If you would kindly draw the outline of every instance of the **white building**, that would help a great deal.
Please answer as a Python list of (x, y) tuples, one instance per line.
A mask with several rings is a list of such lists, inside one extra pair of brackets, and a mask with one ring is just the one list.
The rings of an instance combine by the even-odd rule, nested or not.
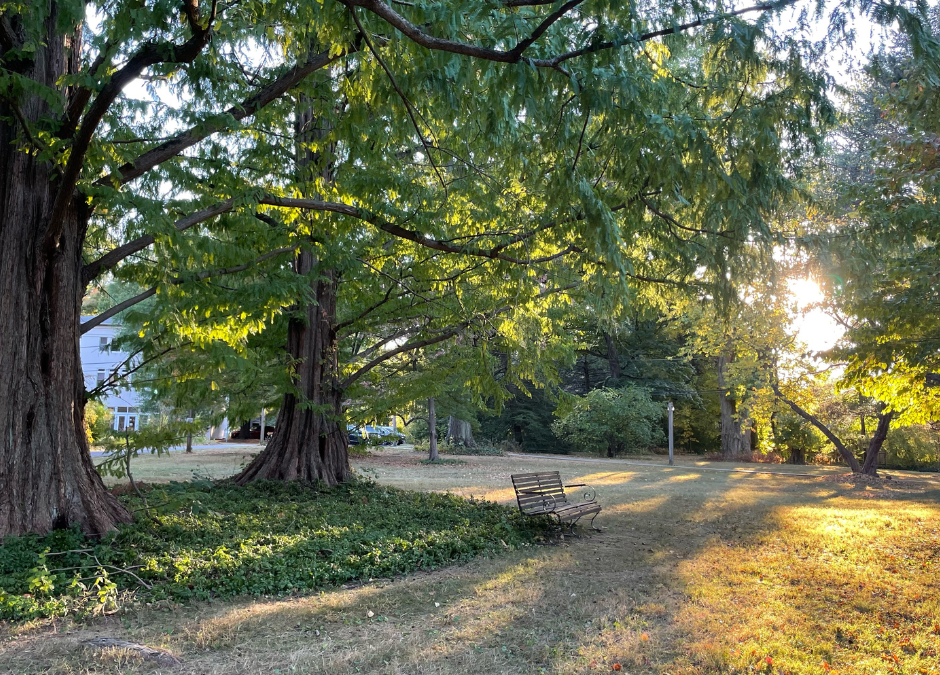
[[(120, 328), (120, 324), (108, 319), (82, 335), (80, 339), (81, 360), (86, 391), (91, 391), (111, 377), (115, 370), (124, 366), (129, 356), (127, 352), (112, 350), (111, 345)], [(141, 421), (139, 398), (134, 389), (109, 389), (101, 399), (102, 403), (114, 414), (114, 429), (120, 431), (139, 428)], [(93, 317), (82, 317), (83, 322)]]

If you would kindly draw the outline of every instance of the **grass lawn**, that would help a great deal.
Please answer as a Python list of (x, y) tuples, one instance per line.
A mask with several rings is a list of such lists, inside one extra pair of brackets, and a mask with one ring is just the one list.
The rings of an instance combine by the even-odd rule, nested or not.
[[(684, 460), (675, 469), (655, 466), (659, 459), (634, 464), (509, 457), (461, 457), (467, 464), (425, 465), (417, 453), (396, 450), (353, 461), (357, 469), (382, 484), (511, 502), (510, 473), (558, 469), (568, 482), (592, 482), (605, 509), (595, 521), (604, 531), (504, 552), (438, 571), (289, 599), (195, 602), (182, 606), (157, 603), (79, 625), (64, 620), (4, 627), (0, 633), (0, 673), (151, 673), (160, 667), (122, 650), (101, 651), (81, 646), (89, 637), (109, 636), (166, 649), (179, 658), (178, 673), (377, 673), (426, 675), (611, 672), (617, 663), (624, 672), (695, 675), (726, 673), (940, 675), (940, 481), (936, 476), (890, 472), (899, 478), (884, 487), (837, 482), (839, 470), (751, 465), (739, 467), (813, 476), (711, 471)], [(195, 465), (223, 468), (232, 458), (209, 461), (196, 456), (136, 459), (135, 475), (147, 481), (160, 479), (160, 467), (191, 474)], [(709, 467), (729, 470), (735, 466), (720, 462)]]

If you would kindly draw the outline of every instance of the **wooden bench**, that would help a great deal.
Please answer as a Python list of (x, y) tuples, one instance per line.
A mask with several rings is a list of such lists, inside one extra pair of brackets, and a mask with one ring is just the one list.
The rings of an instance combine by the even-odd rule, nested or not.
[[(594, 519), (601, 510), (601, 506), (596, 502), (594, 490), (586, 484), (572, 484), (565, 487), (562, 483), (559, 471), (518, 474), (511, 476), (517, 499), (518, 507), (523, 514), (534, 516), (544, 515), (555, 519), (559, 524), (566, 523), (572, 526), (582, 517), (590, 515), (592, 528)], [(565, 489), (578, 487), (586, 488), (581, 502), (573, 503), (568, 500)]]

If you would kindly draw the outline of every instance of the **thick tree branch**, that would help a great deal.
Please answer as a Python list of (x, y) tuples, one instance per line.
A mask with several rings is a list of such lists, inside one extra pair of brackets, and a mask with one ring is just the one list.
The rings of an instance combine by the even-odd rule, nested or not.
[(861, 473), (861, 467), (855, 456), (833, 432), (819, 419), (805, 410), (797, 404), (783, 395), (777, 384), (773, 383), (772, 388), (776, 396), (785, 403), (798, 415), (809, 422), (823, 433), (826, 437), (835, 447), (854, 473)]
[[(346, 204), (301, 198), (290, 198), (267, 195), (258, 200), (258, 204), (288, 208), (295, 208), (338, 213), (362, 220), (394, 236), (441, 252), (502, 261), (518, 265), (532, 265), (546, 263), (572, 253), (583, 253), (583, 249), (572, 245), (556, 253), (538, 258), (517, 258), (501, 252), (508, 246), (526, 239), (541, 231), (555, 226), (557, 221), (544, 224), (518, 235), (490, 249), (456, 245), (432, 239), (421, 233), (394, 224), (367, 210)], [(148, 234), (126, 243), (85, 266), (82, 280), (86, 284), (127, 257), (153, 244), (155, 240), (154, 236)], [(216, 216), (231, 211), (236, 201), (232, 198), (179, 220), (175, 224), (177, 230), (182, 231)], [(681, 286), (684, 282), (627, 273), (628, 277), (643, 282)], [(627, 207), (626, 203), (610, 209), (615, 212)], [(570, 220), (582, 220), (586, 216), (582, 213)]]
[[(496, 62), (517, 63), (524, 60), (535, 67), (558, 69), (563, 62), (583, 55), (646, 41), (659, 37), (676, 34), (747, 13), (779, 9), (794, 3), (798, 0), (779, 0), (749, 7), (646, 33), (626, 35), (617, 40), (600, 42), (546, 59), (522, 58), (522, 51), (536, 41), (530, 37), (518, 43), (513, 49), (506, 51), (487, 48), (432, 36), (410, 22), (381, 0), (339, 0), (349, 8), (361, 7), (379, 16), (414, 42), (429, 49), (443, 51)], [(564, 14), (556, 10), (535, 31), (540, 31), (536, 39)], [(565, 12), (570, 11), (579, 2), (570, 2), (563, 5)]]
[(75, 188), (83, 167), (87, 151), (102, 119), (120, 92), (145, 69), (159, 63), (183, 64), (192, 62), (203, 50), (210, 39), (217, 0), (213, 0), (212, 16), (204, 29), (197, 30), (189, 40), (181, 45), (170, 43), (147, 43), (122, 67), (116, 71), (95, 98), (73, 137), (68, 160), (64, 169), (48, 223), (44, 244), (46, 251), (51, 251), (56, 247), (63, 227), (65, 214), (72, 204)]
[(432, 338), (406, 343), (375, 358), (361, 367), (340, 383), (340, 388), (344, 390), (353, 384), (365, 374), (378, 365), (402, 353), (410, 351), (442, 342), (455, 336), (463, 330), (464, 326), (459, 326), (451, 329)]
[(718, 22), (748, 13), (773, 11), (794, 4), (799, 0), (779, 0), (777, 1), (751, 6), (730, 12), (718, 14), (711, 17), (698, 19), (694, 21), (640, 34), (634, 34), (626, 35), (616, 40), (600, 42), (547, 59), (530, 59), (529, 62), (536, 67), (556, 68), (566, 61), (588, 54), (618, 48), (622, 46), (640, 43), (653, 39), (670, 35), (676, 35), (700, 27)]
[(141, 302), (156, 294), (157, 287), (152, 287), (139, 294), (121, 302), (89, 320), (81, 324), (80, 331), (82, 335), (124, 310)]
[(535, 29), (528, 37), (520, 41), (516, 45), (509, 53), (518, 59), (525, 50), (539, 39), (551, 26), (569, 11), (585, 0), (570, 0), (547, 16)]
[(0, 48), (2, 48), (4, 54), (0, 54), (0, 56), (5, 55), (5, 52), (17, 50), (21, 49), (22, 45), (20, 39), (9, 20), (9, 17), (5, 14), (0, 14)]
[(390, 285), (383, 298), (361, 312), (354, 318), (338, 323), (334, 328), (335, 332), (338, 333), (342, 330), (350, 326), (385, 304), (390, 300), (392, 292), (395, 287)]
[[(290, 198), (267, 195), (258, 200), (258, 204), (280, 207), (332, 212), (347, 215), (369, 223), (392, 235), (438, 251), (492, 259), (522, 265), (543, 263), (581, 249), (571, 246), (558, 253), (535, 259), (523, 259), (507, 255), (501, 252), (507, 245), (521, 241), (523, 237), (490, 249), (454, 245), (432, 239), (421, 233), (398, 226), (369, 211), (347, 204), (300, 198)], [(126, 243), (85, 266), (83, 276), (86, 284), (127, 257), (153, 244), (155, 240), (154, 236), (148, 234)], [(228, 199), (176, 222), (175, 227), (180, 231), (232, 210), (235, 203), (235, 199)], [(534, 230), (539, 231), (547, 226)]]
[[(63, 125), (57, 134), (63, 138), (71, 138), (75, 133), (81, 119), (81, 115), (89, 101), (93, 92), (92, 88), (85, 86), (78, 89), (68, 107)], [(101, 67), (107, 61), (112, 44), (106, 43), (98, 56), (88, 69), (88, 74), (94, 78)]]
[[(83, 286), (87, 286), (88, 283), (110, 269), (129, 256), (150, 246), (155, 242), (155, 235), (147, 234), (124, 244), (112, 250), (98, 259), (83, 266), (82, 279)], [(174, 223), (175, 228), (181, 232), (195, 225), (232, 210), (235, 199), (229, 199), (197, 212), (179, 220)]]
[(223, 114), (203, 122), (179, 134), (122, 166), (114, 172), (96, 181), (96, 185), (110, 185), (119, 186), (138, 178), (160, 164), (178, 155), (185, 150), (212, 135), (229, 127), (229, 120), (241, 121), (253, 115), (299, 84), (304, 78), (339, 59), (343, 55), (331, 57), (328, 52), (310, 55), (306, 62), (296, 65), (237, 105), (231, 107)]
[[(472, 324), (473, 320), (468, 320), (450, 328), (444, 329), (436, 335), (424, 339), (406, 343), (375, 358), (358, 369), (348, 377), (339, 385), (341, 389), (345, 390), (365, 374), (382, 363), (400, 354), (436, 344), (456, 336)], [(512, 305), (506, 305), (495, 310), (483, 318), (489, 320), (512, 309)], [(564, 289), (556, 289), (560, 291)]]

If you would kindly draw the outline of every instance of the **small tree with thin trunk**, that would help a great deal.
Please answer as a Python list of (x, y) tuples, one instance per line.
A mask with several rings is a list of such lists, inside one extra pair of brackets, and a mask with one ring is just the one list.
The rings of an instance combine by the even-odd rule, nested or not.
[(860, 463), (854, 453), (836, 433), (816, 415), (811, 413), (783, 393), (777, 383), (771, 383), (775, 395), (795, 413), (818, 429), (832, 444), (846, 463), (854, 473), (877, 475), (878, 458), (888, 434), (892, 422), (896, 417), (896, 413), (889, 410), (882, 404), (876, 417), (877, 421), (876, 427), (869, 440)]
[(429, 461), (437, 461), (439, 457), (437, 438), (437, 423), (436, 406), (435, 397), (430, 397), (427, 402), (429, 433)]

